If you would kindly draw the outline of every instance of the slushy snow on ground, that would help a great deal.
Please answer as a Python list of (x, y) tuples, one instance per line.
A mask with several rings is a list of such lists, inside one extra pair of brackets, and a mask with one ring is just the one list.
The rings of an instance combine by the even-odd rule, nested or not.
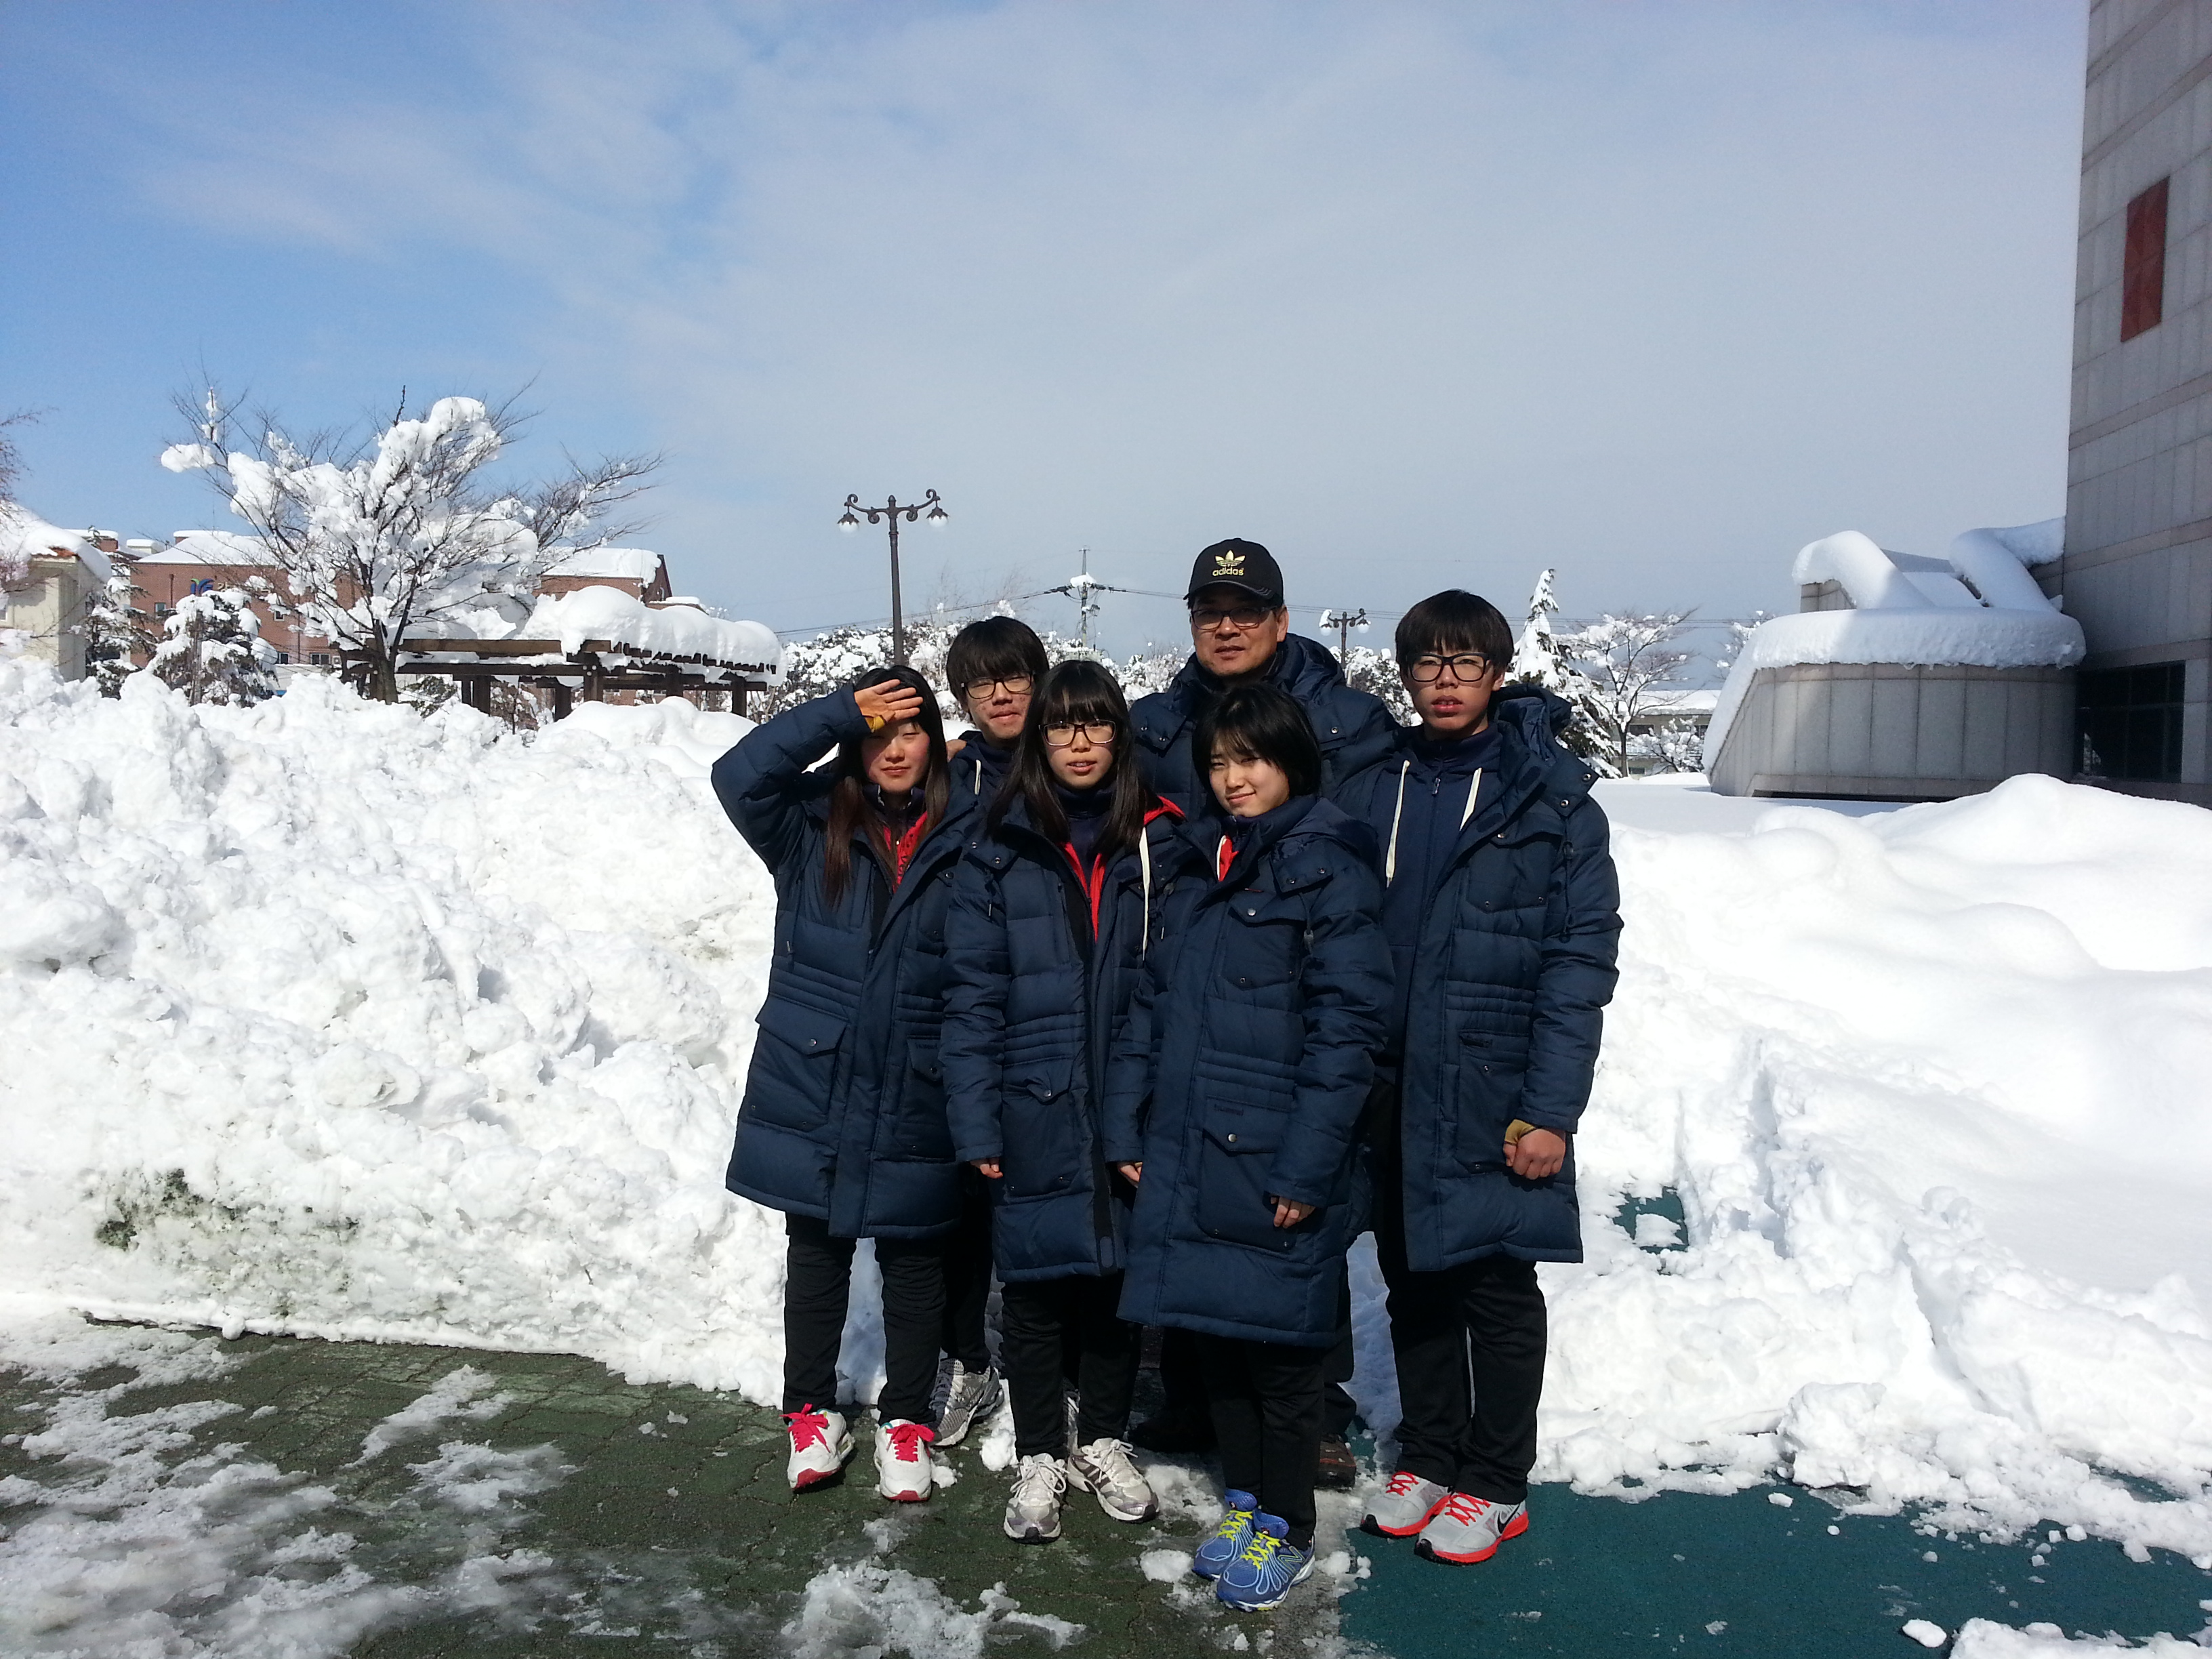
[[(527, 739), (470, 710), (377, 708), (312, 678), (253, 709), (194, 708), (143, 679), (118, 701), (4, 663), (0, 694), (0, 1238), (18, 1316), (61, 1310), (245, 1329), (580, 1352), (631, 1376), (777, 1394), (781, 1225), (720, 1187), (772, 934), (772, 884), (712, 801), (705, 772), (745, 724), (679, 703), (591, 708)], [(1626, 896), (1623, 980), (1579, 1156), (1590, 1261), (1556, 1271), (1542, 1475), (1601, 1492), (1735, 1488), (1780, 1475), (1873, 1509), (1923, 1506), (1932, 1525), (2009, 1530), (2038, 1519), (2212, 1560), (2212, 1340), (2198, 1300), (2212, 1285), (2212, 1124), (2198, 1108), (2212, 1064), (2212, 814), (2027, 778), (1978, 799), (1858, 817), (1804, 807), (1750, 808), (1726, 831), (1637, 828), (1640, 785), (1610, 790)], [(487, 1480), (551, 1477), (438, 1462), (476, 1399), (456, 1388), (391, 1455), (421, 1464), (449, 1508)], [(1379, 1428), (1396, 1417), (1370, 1254), (1359, 1255), (1362, 1400)], [(874, 1321), (848, 1326), (846, 1366), (863, 1398), (878, 1375)], [(1617, 1221), (1625, 1198), (1680, 1200), (1681, 1231)], [(1653, 820), (1683, 824), (1684, 791), (1650, 788)]]

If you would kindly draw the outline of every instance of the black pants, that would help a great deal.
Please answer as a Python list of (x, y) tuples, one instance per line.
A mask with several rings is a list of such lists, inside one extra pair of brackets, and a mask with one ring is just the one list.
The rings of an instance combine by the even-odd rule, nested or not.
[(1299, 1548), (1310, 1547), (1316, 1522), (1315, 1490), (1322, 1427), (1326, 1350), (1199, 1334), (1195, 1340), (1200, 1368), (1210, 1403), (1225, 1486), (1253, 1493), (1263, 1511), (1285, 1522), (1287, 1540)]
[[(1163, 1414), (1173, 1418), (1203, 1418), (1209, 1408), (1196, 1349), (1194, 1333), (1170, 1328), (1163, 1332), (1159, 1370), (1163, 1395)], [(1325, 1352), (1322, 1434), (1326, 1439), (1346, 1439), (1358, 1409), (1346, 1386), (1355, 1374), (1355, 1358), (1347, 1274), (1340, 1288), (1338, 1334), (1334, 1345)]]
[[(856, 1240), (831, 1237), (824, 1221), (787, 1214), (787, 1263), (784, 1310), (785, 1346), (783, 1410), (833, 1407), (836, 1403), (836, 1364), (849, 1301), (852, 1259)], [(878, 1239), (875, 1252), (883, 1282), (886, 1380), (877, 1405), (879, 1419), (929, 1422), (945, 1297), (943, 1242)]]
[(1498, 1255), (1441, 1273), (1413, 1273), (1407, 1266), (1400, 1177), (1395, 1157), (1382, 1158), (1375, 1228), (1379, 1262), (1389, 1291), (1387, 1302), (1401, 1407), (1400, 1468), (1488, 1502), (1524, 1503), (1537, 1449), (1537, 1411), (1542, 1387), (1547, 1340), (1547, 1306), (1534, 1264)]
[(945, 1312), (939, 1340), (940, 1350), (973, 1373), (987, 1369), (991, 1362), (986, 1335), (987, 1313), (993, 1270), (991, 1206), (985, 1177), (971, 1167), (963, 1167), (960, 1219), (953, 1233), (945, 1241)]
[(1063, 1456), (1067, 1449), (1063, 1403), (1069, 1346), (1073, 1346), (1079, 1404), (1078, 1443), (1125, 1437), (1140, 1352), (1140, 1329), (1117, 1317), (1123, 1277), (1117, 1274), (1006, 1283), (1001, 1289), (1002, 1334), (1001, 1358), (1011, 1396), (1018, 1456), (1044, 1454)]

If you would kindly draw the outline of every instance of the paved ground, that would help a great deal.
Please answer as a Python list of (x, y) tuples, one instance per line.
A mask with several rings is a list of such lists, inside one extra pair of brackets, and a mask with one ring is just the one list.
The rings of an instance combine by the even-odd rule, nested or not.
[(569, 1655), (913, 1654), (919, 1659), (1076, 1648), (1091, 1656), (1371, 1651), (1413, 1659), (1485, 1650), (1584, 1656), (1686, 1647), (1810, 1659), (1917, 1651), (1897, 1634), (1904, 1619), (2048, 1620), (2069, 1632), (2192, 1634), (2206, 1624), (2212, 1577), (2169, 1557), (2139, 1565), (2096, 1541), (2008, 1546), (1923, 1536), (1908, 1518), (1850, 1518), (1800, 1492), (1785, 1508), (1760, 1494), (1622, 1503), (1540, 1488), (1534, 1530), (1485, 1567), (1448, 1570), (1356, 1533), (1343, 1577), (1308, 1589), (1273, 1619), (1229, 1617), (1174, 1572), (1211, 1492), (1201, 1471), (1161, 1473), (1179, 1514), (1158, 1525), (1119, 1527), (1080, 1499), (1057, 1547), (1020, 1549), (996, 1532), (1006, 1482), (964, 1447), (949, 1459), (959, 1478), (927, 1505), (894, 1509), (874, 1496), (865, 1452), (843, 1487), (795, 1499), (782, 1486), (781, 1420), (732, 1397), (680, 1387), (632, 1387), (576, 1358), (261, 1339), (147, 1338), (167, 1353), (87, 1369), (65, 1387), (0, 1372), (0, 1651), (114, 1653), (150, 1628), (169, 1644), (143, 1652), (356, 1654), (362, 1659), (550, 1659)]

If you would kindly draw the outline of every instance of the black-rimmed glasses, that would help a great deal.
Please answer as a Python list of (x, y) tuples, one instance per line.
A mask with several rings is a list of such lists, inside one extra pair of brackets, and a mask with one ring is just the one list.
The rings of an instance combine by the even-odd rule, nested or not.
[(1043, 727), (1044, 739), (1048, 746), (1057, 749), (1070, 747), (1080, 733), (1093, 746), (1110, 747), (1117, 737), (1117, 727), (1111, 721), (1089, 721), (1073, 723), (1051, 723)]
[(1188, 614), (1194, 628), (1202, 631), (1216, 630), (1224, 621), (1241, 631), (1258, 628), (1273, 612), (1273, 607), (1253, 604), (1226, 607), (1193, 607)]
[(1480, 679), (1492, 672), (1492, 660), (1483, 653), (1468, 653), (1447, 655), (1426, 654), (1416, 658), (1405, 665), (1409, 678), (1419, 684), (1431, 684), (1442, 678), (1448, 668), (1457, 682), (1469, 683)]
[(988, 700), (1002, 693), (1009, 697), (1022, 697), (1030, 695), (1034, 687), (1034, 678), (1029, 674), (972, 682), (962, 687), (960, 695), (964, 699)]

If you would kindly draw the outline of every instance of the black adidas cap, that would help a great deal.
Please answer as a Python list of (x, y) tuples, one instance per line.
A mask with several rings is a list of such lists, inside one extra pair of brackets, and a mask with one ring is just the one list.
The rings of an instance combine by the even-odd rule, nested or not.
[(1214, 544), (1203, 550), (1194, 562), (1185, 600), (1188, 605), (1200, 592), (1210, 586), (1230, 586), (1247, 591), (1272, 608), (1282, 605), (1284, 587), (1280, 569), (1267, 548), (1255, 542), (1231, 538)]

